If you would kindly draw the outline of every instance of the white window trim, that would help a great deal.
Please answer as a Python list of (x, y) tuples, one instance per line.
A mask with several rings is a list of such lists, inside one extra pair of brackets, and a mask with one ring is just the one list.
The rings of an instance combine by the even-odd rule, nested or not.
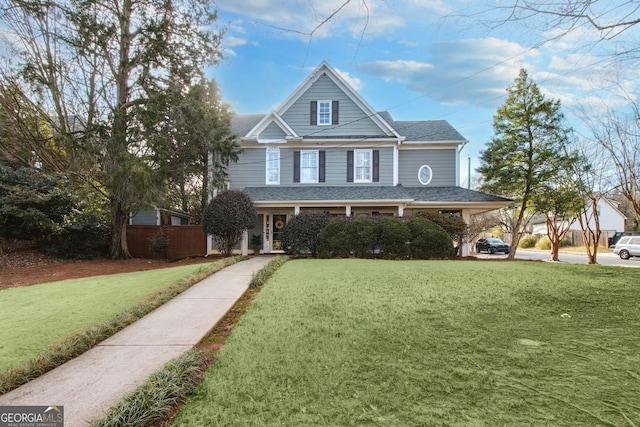
[[(265, 181), (266, 185), (280, 185), (280, 151), (278, 147), (270, 147), (266, 149), (266, 154)], [(270, 169), (270, 165), (269, 158), (270, 154), (277, 154), (277, 181), (269, 181), (270, 175), (269, 173)]]
[[(429, 165), (422, 165), (418, 170), (418, 179), (420, 183), (421, 184), (425, 186), (429, 184), (432, 180), (433, 176), (433, 172)], [(425, 183), (421, 178), (421, 171), (426, 168), (429, 172), (429, 178)]]
[[(355, 149), (354, 152), (354, 159), (353, 163), (354, 165), (354, 169), (353, 173), (354, 183), (369, 183), (373, 182), (373, 149)], [(357, 179), (358, 161), (357, 163), (358, 157), (358, 153), (362, 153), (365, 152), (369, 152), (369, 157), (370, 163), (369, 168), (368, 179)]]
[[(300, 183), (308, 184), (315, 183), (319, 183), (319, 150), (302, 150), (300, 153)], [(303, 163), (304, 154), (308, 154), (310, 153), (315, 153), (316, 164), (315, 165), (315, 179), (309, 180), (305, 180), (303, 171), (305, 167)]]
[[(332, 101), (330, 100), (318, 100), (317, 103), (317, 121), (316, 121), (318, 126), (330, 126), (332, 123)], [(321, 123), (321, 104), (323, 103), (327, 103), (329, 108), (328, 113), (328, 122), (326, 123)]]

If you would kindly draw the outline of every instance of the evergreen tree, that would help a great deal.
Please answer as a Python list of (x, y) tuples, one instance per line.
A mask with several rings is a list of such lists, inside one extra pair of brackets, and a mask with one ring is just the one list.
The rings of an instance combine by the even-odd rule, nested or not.
[(108, 203), (111, 219), (111, 257), (116, 258), (130, 257), (125, 237), (129, 212), (157, 198), (158, 171), (153, 169), (154, 146), (147, 143), (140, 112), (147, 108), (151, 96), (178, 81), (187, 84), (207, 66), (215, 63), (220, 57), (221, 33), (215, 29), (216, 14), (211, 2), (204, 0), (88, 0), (84, 1), (60, 0), (41, 2), (34, 0), (1, 0), (0, 25), (12, 34), (13, 45), (9, 46), (13, 61), (3, 61), (3, 75), (24, 82), (30, 91), (30, 99), (36, 100), (41, 110), (51, 112), (54, 140), (64, 153), (65, 168), (101, 194)]
[(560, 171), (567, 169), (566, 165), (571, 159), (566, 153), (565, 146), (568, 142), (571, 130), (564, 125), (564, 117), (560, 110), (560, 102), (556, 100), (549, 100), (544, 97), (537, 86), (529, 77), (526, 70), (522, 69), (512, 86), (507, 89), (507, 98), (504, 104), (498, 109), (493, 121), (494, 135), (481, 155), (481, 164), (477, 171), (484, 177), (481, 190), (513, 198), (516, 220), (512, 232), (513, 236), (509, 258), (513, 258), (520, 239), (532, 213), (536, 211), (537, 198), (542, 196), (547, 185), (554, 182)]

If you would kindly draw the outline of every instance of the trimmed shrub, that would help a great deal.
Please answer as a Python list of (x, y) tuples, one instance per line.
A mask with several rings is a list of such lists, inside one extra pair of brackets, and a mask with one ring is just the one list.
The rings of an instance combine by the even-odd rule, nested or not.
[(428, 219), (443, 228), (449, 235), (454, 242), (456, 242), (459, 248), (464, 240), (465, 241), (468, 235), (468, 226), (460, 216), (453, 214), (443, 214), (433, 211), (419, 212), (416, 216)]
[(224, 256), (232, 256), (233, 248), (241, 238), (244, 231), (255, 227), (257, 215), (253, 202), (248, 194), (239, 190), (227, 190), (221, 192), (208, 204), (203, 213), (202, 226), (204, 232), (213, 236), (218, 248)]
[(411, 239), (411, 234), (408, 227), (399, 219), (388, 217), (382, 217), (376, 220), (377, 240), (377, 247), (379, 250), (379, 256), (386, 259), (403, 259), (409, 256), (409, 243)]
[(518, 246), (519, 247), (524, 249), (529, 248), (534, 248), (539, 239), (539, 235), (530, 235), (521, 239)]
[(349, 225), (351, 220), (346, 217), (340, 217), (342, 218), (332, 220), (318, 235), (317, 246), (318, 255), (323, 258), (340, 257), (346, 257), (350, 256), (351, 250), (351, 239), (349, 231)]
[(317, 241), (319, 232), (331, 222), (331, 218), (329, 214), (322, 212), (303, 212), (288, 221), (284, 228), (283, 235), (284, 246), (287, 253), (293, 255), (311, 254), (313, 257), (317, 256)]
[(348, 223), (348, 230), (350, 238), (352, 250), (356, 257), (367, 258), (372, 257), (376, 248), (378, 242), (376, 221), (370, 218), (364, 217), (360, 217), (353, 220)]
[(410, 244), (411, 258), (416, 259), (447, 258), (453, 256), (454, 252), (453, 243), (451, 238), (442, 227), (425, 218), (417, 217), (413, 217), (408, 221), (407, 225), (411, 235), (411, 244)]

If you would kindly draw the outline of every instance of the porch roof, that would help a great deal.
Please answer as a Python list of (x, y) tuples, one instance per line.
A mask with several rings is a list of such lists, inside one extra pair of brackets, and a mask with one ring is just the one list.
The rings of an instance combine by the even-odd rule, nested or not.
[(347, 202), (358, 201), (384, 201), (398, 203), (404, 203), (411, 202), (412, 198), (407, 193), (402, 186), (300, 186), (292, 187), (275, 186), (271, 187), (247, 187), (243, 190), (248, 193), (254, 202), (291, 202), (296, 201), (300, 202), (309, 201)]
[(405, 187), (401, 185), (395, 186), (301, 186), (289, 187), (285, 186), (255, 187), (247, 187), (243, 190), (248, 193), (254, 202), (261, 202), (261, 204), (268, 202), (315, 202), (320, 201), (348, 203), (353, 202), (364, 202), (369, 201), (406, 204), (417, 203), (494, 203), (503, 205), (509, 203), (510, 199), (453, 186), (445, 187)]

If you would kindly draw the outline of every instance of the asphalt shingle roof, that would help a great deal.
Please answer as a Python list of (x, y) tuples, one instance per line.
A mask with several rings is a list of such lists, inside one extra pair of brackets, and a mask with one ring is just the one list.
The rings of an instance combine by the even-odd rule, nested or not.
[(443, 202), (510, 202), (511, 200), (506, 198), (459, 187), (451, 186), (449, 187), (405, 187), (405, 189), (412, 199), (418, 202), (430, 202), (434, 201)]
[(511, 200), (505, 198), (458, 187), (405, 187), (399, 186), (312, 186), (286, 187), (277, 186), (261, 187), (248, 187), (244, 189), (251, 197), (254, 202), (316, 201), (378, 201), (400, 201), (433, 202), (506, 202)]
[(253, 201), (325, 201), (382, 200), (408, 200), (411, 199), (402, 186), (369, 186), (363, 187), (357, 186), (305, 186), (293, 187), (271, 186), (269, 187), (248, 187), (243, 190), (251, 196)]
[[(453, 141), (462, 142), (467, 141), (458, 131), (445, 120), (403, 121), (395, 121), (388, 112), (379, 112), (378, 114), (393, 127), (400, 136), (404, 136), (408, 142), (415, 141), (444, 141), (451, 142)], [(243, 138), (266, 114), (234, 114), (231, 120), (231, 127), (234, 132)], [(357, 139), (372, 138), (370, 134), (369, 136), (346, 136), (343, 138), (353, 138)], [(312, 135), (314, 139), (322, 138), (317, 135)], [(385, 137), (382, 133), (379, 137)], [(334, 137), (326, 137), (329, 139)]]

